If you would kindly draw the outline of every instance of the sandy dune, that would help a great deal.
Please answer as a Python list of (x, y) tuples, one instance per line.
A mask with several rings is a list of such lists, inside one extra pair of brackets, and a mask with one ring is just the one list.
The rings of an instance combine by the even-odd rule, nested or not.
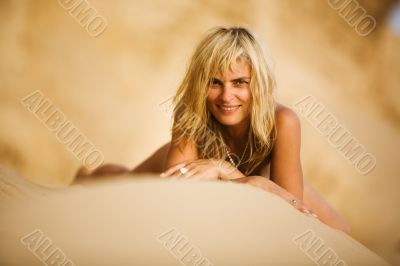
[(279, 197), (248, 185), (225, 182), (207, 182), (175, 180), (162, 180), (157, 177), (147, 176), (137, 176), (110, 181), (75, 186), (45, 195), (31, 195), (28, 199), (1, 200), (0, 207), (2, 211), (0, 246), (0, 263), (6, 265), (40, 265), (40, 262), (74, 265), (182, 265), (242, 265), (316, 265), (324, 265), (329, 262), (338, 265), (390, 265), (361, 244), (342, 232), (324, 225), (315, 218), (299, 212)]

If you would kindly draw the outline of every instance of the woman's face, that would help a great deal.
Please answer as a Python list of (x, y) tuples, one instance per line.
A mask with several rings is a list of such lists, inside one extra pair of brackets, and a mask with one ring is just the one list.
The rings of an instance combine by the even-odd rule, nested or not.
[(212, 82), (208, 93), (207, 102), (207, 108), (221, 124), (228, 126), (237, 126), (246, 124), (250, 114), (251, 94), (249, 83), (250, 83), (250, 65), (244, 60), (240, 60), (233, 66), (233, 70), (215, 76)]

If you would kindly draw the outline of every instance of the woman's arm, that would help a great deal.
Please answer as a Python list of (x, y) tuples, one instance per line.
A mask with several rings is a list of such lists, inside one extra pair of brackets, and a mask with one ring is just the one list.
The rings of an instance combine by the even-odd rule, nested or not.
[(314, 190), (308, 184), (303, 181), (303, 177), (300, 157), (301, 135), (300, 122), (295, 112), (286, 107), (279, 105), (276, 112), (277, 139), (273, 149), (271, 158), (270, 179), (304, 203), (307, 209), (316, 214), (321, 221), (333, 227), (349, 233), (349, 226), (327, 202)]
[(117, 164), (107, 164), (103, 165), (98, 168), (91, 171), (85, 167), (79, 168), (75, 176), (75, 182), (83, 179), (81, 178), (92, 178), (102, 176), (117, 175), (130, 173), (129, 174), (155, 173), (161, 173), (164, 168), (164, 162), (170, 147), (170, 141), (162, 146), (151, 155), (138, 165), (131, 169), (125, 166)]
[(302, 202), (297, 200), (293, 195), (275, 183), (268, 179), (263, 176), (247, 176), (240, 178), (230, 180), (237, 183), (244, 183), (249, 184), (253, 186), (258, 187), (264, 190), (274, 194), (280, 197), (296, 208), (300, 211), (310, 215), (312, 214), (309, 210)]
[(340, 230), (348, 234), (350, 233), (350, 228), (343, 218), (341, 218), (333, 208), (310, 186), (305, 182), (304, 197), (304, 202), (299, 201), (294, 203), (295, 197), (290, 193), (278, 185), (266, 178), (262, 176), (247, 176), (242, 178), (235, 179), (231, 180), (238, 183), (245, 183), (257, 187), (269, 192), (275, 194), (294, 206), (294, 207), (303, 212), (307, 214), (316, 214), (320, 221), (332, 227)]
[(301, 137), (300, 122), (295, 112), (286, 107), (279, 105), (276, 111), (276, 120), (277, 138), (272, 151), (270, 170), (270, 179), (283, 188), (295, 196), (298, 200), (303, 201), (303, 179), (300, 155)]
[(198, 159), (198, 151), (197, 147), (194, 142), (190, 141), (188, 141), (184, 144), (178, 145), (174, 144), (174, 140), (172, 138), (167, 154), (164, 164), (163, 170), (165, 170), (188, 161), (193, 161)]
[(142, 162), (136, 166), (131, 170), (130, 171), (131, 174), (154, 173), (160, 173), (164, 170), (164, 166), (167, 155), (170, 148), (170, 141), (159, 148), (151, 155)]
[(129, 172), (129, 168), (126, 167), (122, 165), (114, 164), (105, 164), (93, 170), (92, 171), (87, 168), (84, 166), (80, 167), (76, 173), (75, 176), (74, 182), (79, 182), (94, 177), (99, 177), (113, 175), (118, 175), (125, 174)]
[(327, 224), (348, 234), (350, 233), (350, 227), (346, 221), (336, 212), (326, 200), (322, 197), (306, 182), (304, 184), (304, 203), (310, 211), (317, 214), (319, 219), (326, 224)]

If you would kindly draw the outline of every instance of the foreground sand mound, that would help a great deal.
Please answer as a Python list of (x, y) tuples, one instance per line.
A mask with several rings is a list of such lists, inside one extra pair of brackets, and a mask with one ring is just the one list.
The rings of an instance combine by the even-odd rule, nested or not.
[(167, 180), (145, 176), (116, 179), (95, 184), (78, 185), (44, 195), (43, 193), (24, 199), (4, 199), (0, 204), (2, 214), (0, 242), (0, 265), (40, 265), (44, 262), (50, 265), (169, 265), (251, 265), (324, 265), (387, 265), (387, 263), (348, 235), (324, 225), (315, 218), (302, 214), (284, 201), (276, 196), (249, 185), (226, 182), (207, 182), (176, 180)]

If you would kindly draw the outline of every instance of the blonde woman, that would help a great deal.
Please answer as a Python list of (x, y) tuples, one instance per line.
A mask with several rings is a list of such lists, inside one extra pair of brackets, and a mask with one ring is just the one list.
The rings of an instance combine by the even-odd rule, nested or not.
[(300, 157), (300, 124), (297, 115), (287, 107), (277, 103), (274, 96), (275, 82), (262, 45), (256, 36), (247, 29), (239, 27), (217, 27), (210, 30), (204, 37), (195, 50), (183, 80), (174, 98), (174, 119), (171, 142), (163, 146), (150, 157), (132, 170), (119, 165), (105, 165), (91, 173), (80, 171), (77, 176), (84, 176), (110, 174), (152, 172), (160, 173), (163, 178), (171, 177), (200, 180), (214, 180), (231, 181), (251, 184), (278, 195), (296, 208), (308, 215), (312, 214), (327, 224), (348, 233), (348, 225), (313, 189), (304, 182)]

